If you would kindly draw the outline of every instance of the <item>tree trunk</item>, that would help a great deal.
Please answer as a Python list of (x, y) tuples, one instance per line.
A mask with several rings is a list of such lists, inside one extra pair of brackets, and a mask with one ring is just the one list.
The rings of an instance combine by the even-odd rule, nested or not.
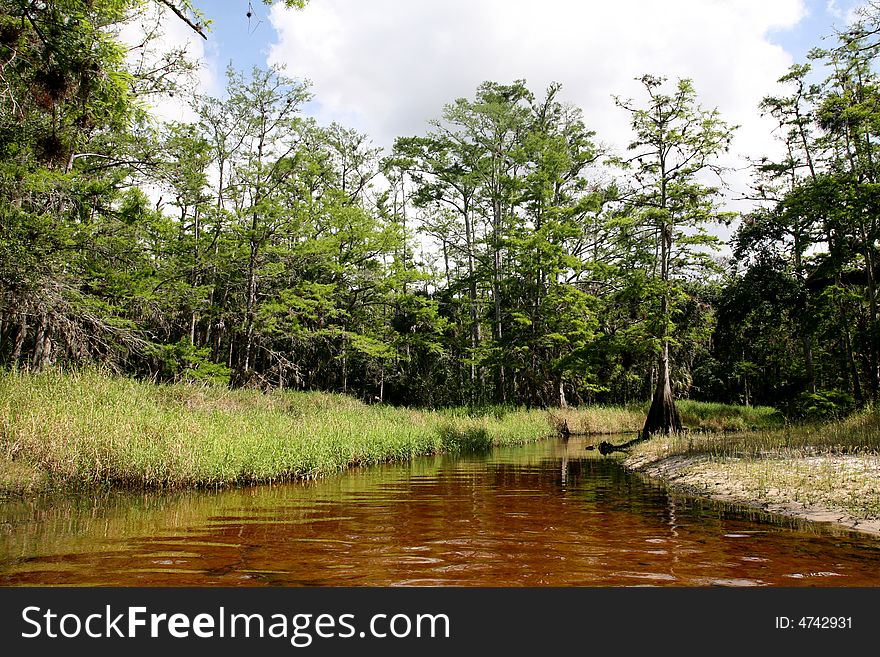
[(876, 283), (874, 270), (873, 249), (864, 225), (864, 218), (860, 223), (861, 239), (863, 247), (863, 253), (865, 260), (865, 272), (867, 277), (869, 301), (869, 328), (868, 333), (871, 337), (868, 346), (869, 374), (869, 383), (871, 390), (871, 398), (876, 401), (880, 384), (880, 375), (878, 375), (878, 357), (876, 339), (875, 340), (878, 314), (876, 291)]
[(641, 435), (646, 438), (651, 435), (657, 433), (669, 434), (682, 432), (682, 425), (680, 415), (674, 401), (669, 374), (669, 361), (668, 342), (664, 342), (663, 352), (660, 362), (660, 369), (657, 386), (655, 390), (651, 406)]
[(20, 315), (20, 321), (10, 362), (12, 368), (18, 368), (23, 348), (28, 331), (27, 316), (23, 311)]
[[(679, 433), (682, 429), (681, 419), (675, 404), (671, 386), (669, 370), (669, 351), (668, 324), (669, 303), (668, 292), (664, 291), (661, 302), (661, 326), (660, 330), (661, 352), (657, 382), (652, 401), (642, 433), (642, 438), (646, 438), (655, 433)], [(669, 260), (672, 242), (672, 227), (665, 218), (660, 231), (660, 254), (661, 278), (664, 284), (668, 283), (669, 277)]]
[[(465, 202), (463, 212), (467, 253), (467, 262), (469, 282), (468, 288), (469, 310), (471, 325), (471, 364), (470, 368), (471, 394), (471, 404), (483, 400), (483, 393), (485, 385), (485, 375), (482, 367), (479, 368), (479, 377), (478, 370), (475, 360), (477, 350), (481, 342), (481, 332), (477, 307), (477, 289), (475, 275), (474, 236), (473, 227), (471, 220), (469, 206)], [(478, 392), (475, 399), (473, 392), (479, 378)]]
[(808, 379), (809, 390), (812, 394), (816, 392), (816, 388), (815, 371), (813, 362), (812, 343), (811, 335), (805, 334), (801, 336), (807, 377)]
[(843, 333), (846, 364), (851, 381), (852, 390), (856, 401), (860, 403), (864, 401), (864, 395), (862, 390), (858, 366), (855, 359), (849, 327), (849, 320), (848, 315), (842, 303), (841, 304), (841, 314)]
[[(816, 388), (815, 373), (813, 360), (812, 341), (812, 334), (807, 327), (808, 317), (807, 307), (808, 301), (804, 298), (803, 306), (800, 309), (802, 320), (801, 330), (802, 332), (801, 337), (804, 360), (809, 389), (810, 393), (816, 393)], [(794, 243), (794, 256), (796, 272), (800, 283), (803, 284), (806, 278), (803, 268), (802, 263), (800, 239), (797, 231), (793, 231)]]
[(249, 377), (251, 369), (251, 363), (253, 348), (256, 292), (256, 278), (252, 273), (249, 277), (246, 315), (243, 356), (239, 369), (238, 380), (237, 385), (242, 385), (246, 383)]
[(259, 245), (256, 235), (258, 224), (258, 215), (254, 211), (252, 221), (250, 243), (250, 252), (248, 264), (246, 308), (243, 357), (236, 378), (236, 387), (246, 385), (249, 379), (252, 366), (252, 359), (258, 283), (257, 278), (257, 271), (259, 252)]
[[(502, 330), (502, 313), (500, 293), (500, 278), (501, 260), (500, 243), (502, 212), (501, 203), (496, 200), (493, 205), (493, 234), (492, 238), (493, 244), (493, 269), (492, 288), (494, 308), (494, 335), (498, 349), (501, 349), (503, 335)], [(496, 385), (495, 398), (502, 404), (506, 403), (506, 386), (504, 362), (502, 357), (496, 373)]]
[(41, 322), (35, 340), (32, 361), (32, 368), (37, 371), (44, 369), (49, 366), (50, 362), (51, 348), (51, 339), (49, 334), (48, 319), (47, 314), (43, 313), (41, 317)]

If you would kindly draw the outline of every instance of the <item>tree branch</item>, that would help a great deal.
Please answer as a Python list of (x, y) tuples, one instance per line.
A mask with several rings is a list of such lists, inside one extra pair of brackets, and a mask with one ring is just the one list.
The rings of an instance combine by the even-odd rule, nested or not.
[(207, 40), (207, 36), (204, 30), (204, 26), (199, 23), (195, 23), (180, 10), (174, 3), (169, 0), (156, 0), (161, 4), (167, 7), (204, 39)]

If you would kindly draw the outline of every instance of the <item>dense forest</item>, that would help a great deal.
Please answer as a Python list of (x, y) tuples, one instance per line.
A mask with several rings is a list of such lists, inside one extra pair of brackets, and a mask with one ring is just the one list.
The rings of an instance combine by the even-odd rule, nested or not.
[[(880, 226), (880, 83), (874, 63), (880, 54), (880, 4), (867, 4), (858, 23), (781, 78), (786, 92), (754, 109), (774, 118), (782, 157), (753, 153), (752, 213), (738, 217), (725, 210), (723, 162), (737, 128), (702, 103), (691, 81), (644, 75), (639, 98), (614, 100), (632, 124), (631, 143), (607, 147), (585, 122), (582, 110), (563, 102), (561, 84), (534, 91), (523, 80), (482, 83), (470, 98), (449, 99), (423, 134), (400, 136), (388, 153), (374, 147), (368, 136), (341, 125), (317, 125), (302, 109), (311, 96), (309, 86), (274, 69), (229, 70), (224, 95), (191, 97), (195, 122), (160, 123), (150, 117), (150, 100), (162, 94), (185, 95), (191, 66), (180, 51), (150, 57), (150, 33), (137, 45), (123, 44), (118, 31), (132, 16), (170, 7), (197, 32), (205, 31), (190, 7), (160, 0), (2, 0), (0, 19), (0, 367), (26, 370), (94, 364), (147, 380), (344, 392), (371, 401), (418, 406), (501, 404), (536, 406), (643, 402), (665, 396), (777, 406), (794, 415), (834, 413), (876, 400), (880, 378), (877, 290)], [(720, 222), (736, 228), (726, 249), (714, 235)]]

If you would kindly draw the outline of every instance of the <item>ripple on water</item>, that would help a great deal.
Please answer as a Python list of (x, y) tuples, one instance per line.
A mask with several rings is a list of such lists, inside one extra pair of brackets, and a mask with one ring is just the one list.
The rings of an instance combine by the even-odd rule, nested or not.
[(741, 578), (723, 578), (721, 579), (712, 579), (707, 581), (706, 584), (711, 586), (732, 587), (752, 587), (765, 586), (767, 583), (756, 580)]
[(0, 503), (0, 516), (9, 522), (0, 531), (0, 586), (101, 584), (108, 585), (207, 585), (536, 586), (880, 586), (880, 551), (874, 538), (853, 537), (843, 542), (823, 525), (782, 523), (775, 517), (675, 495), (623, 470), (618, 463), (584, 453), (583, 444), (571, 440), (565, 461), (559, 455), (557, 441), (457, 459), (449, 457), (382, 466), (306, 484), (279, 485), (203, 493), (114, 495), (106, 499), (39, 500), (26, 504)]
[(669, 581), (674, 581), (677, 579), (675, 575), (668, 573), (637, 572), (631, 571), (616, 571), (609, 574), (611, 575), (609, 576), (642, 580)]

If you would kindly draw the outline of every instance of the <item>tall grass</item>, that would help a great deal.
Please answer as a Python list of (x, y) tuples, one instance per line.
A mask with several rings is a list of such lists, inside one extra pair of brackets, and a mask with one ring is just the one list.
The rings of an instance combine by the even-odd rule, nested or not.
[[(734, 432), (766, 430), (784, 426), (786, 420), (777, 410), (770, 407), (738, 406), (689, 400), (681, 400), (676, 403), (682, 418), (682, 424), (692, 432)], [(565, 420), (573, 433), (590, 434), (636, 433), (642, 429), (650, 405), (645, 403), (625, 406), (593, 406), (554, 411), (554, 422), (560, 427)]]
[(34, 375), (0, 373), (0, 489), (28, 489), (51, 483), (82, 485), (108, 484), (135, 487), (213, 486), (319, 477), (351, 466), (405, 459), (424, 454), (481, 450), (496, 445), (533, 441), (553, 433), (546, 412), (493, 410), (476, 414), (419, 411), (383, 406), (368, 406), (346, 396), (317, 393), (288, 392), (264, 394), (258, 391), (154, 385), (88, 372), (67, 374), (48, 372)]
[[(50, 371), (38, 374), (0, 373), (0, 491), (27, 491), (54, 485), (153, 487), (214, 486), (315, 478), (353, 466), (411, 458), (419, 455), (481, 451), (497, 445), (524, 444), (553, 434), (565, 419), (574, 433), (636, 432), (642, 426), (648, 406), (594, 407), (550, 412), (499, 407), (426, 411), (365, 404), (346, 396), (312, 392), (272, 392), (178, 385), (153, 385), (91, 371), (68, 373)], [(726, 429), (768, 425), (779, 420), (772, 410), (681, 402), (682, 413), (689, 427)]]
[(866, 409), (842, 420), (823, 424), (786, 425), (780, 428), (738, 433), (687, 433), (669, 436), (658, 436), (633, 448), (632, 455), (642, 460), (648, 460), (678, 455), (701, 456), (716, 458), (804, 457), (822, 454), (845, 454), (880, 451), (880, 412), (872, 409)]
[(790, 425), (780, 429), (736, 434), (704, 434), (688, 433), (675, 436), (657, 437), (634, 446), (624, 462), (628, 467), (657, 473), (666, 479), (672, 471), (677, 485), (711, 494), (718, 493), (749, 503), (776, 505), (785, 512), (791, 512), (791, 504), (835, 510), (857, 520), (880, 518), (880, 412), (869, 408), (842, 420), (824, 424)]
[(744, 431), (755, 431), (779, 428), (785, 426), (785, 417), (773, 407), (759, 406), (729, 405), (720, 403), (700, 402), (692, 400), (681, 400), (676, 404), (682, 417), (683, 425), (693, 431), (721, 431), (725, 432)]

